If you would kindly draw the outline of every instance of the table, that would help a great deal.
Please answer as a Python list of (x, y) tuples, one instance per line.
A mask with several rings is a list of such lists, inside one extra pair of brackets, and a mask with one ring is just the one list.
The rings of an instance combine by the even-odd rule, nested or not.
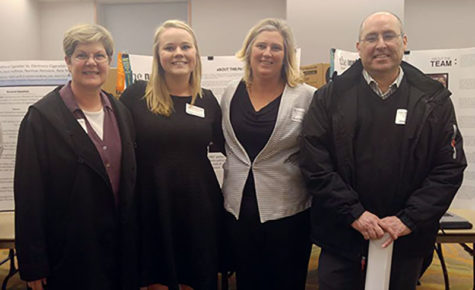
[(13, 210), (8, 212), (0, 212), (0, 249), (9, 249), (8, 257), (4, 260), (0, 261), (0, 265), (9, 262), (10, 264), (10, 269), (2, 284), (2, 290), (6, 290), (7, 285), (8, 281), (14, 274), (18, 272), (18, 270), (15, 265), (14, 261), (15, 257), (15, 252), (14, 250), (15, 246), (14, 223), (14, 214)]
[[(475, 290), (475, 222), (475, 210), (465, 209), (449, 209), (449, 211), (458, 215), (466, 219), (474, 225), (473, 229), (446, 229), (443, 231), (439, 231), (436, 241), (436, 251), (441, 263), (441, 265), (443, 272), (445, 285), (445, 289), (450, 289), (449, 285), (449, 281), (447, 269), (445, 263), (443, 256), (441, 244), (444, 243), (458, 243), (472, 256), (473, 262), (472, 268), (473, 272), (473, 286)], [(467, 244), (472, 243), (472, 249)]]

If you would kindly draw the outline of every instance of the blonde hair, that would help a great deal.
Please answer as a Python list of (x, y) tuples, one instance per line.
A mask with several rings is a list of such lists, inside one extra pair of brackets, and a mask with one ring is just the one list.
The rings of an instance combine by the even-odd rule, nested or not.
[(290, 28), (283, 20), (274, 18), (268, 18), (262, 20), (250, 29), (244, 41), (241, 49), (236, 54), (237, 57), (245, 62), (244, 72), (244, 76), (243, 78), (247, 85), (251, 85), (253, 76), (250, 62), (252, 47), (257, 37), (261, 32), (268, 31), (276, 31), (280, 33), (283, 38), (284, 46), (284, 60), (281, 74), (282, 78), (290, 87), (294, 87), (303, 81), (300, 71), (297, 65), (296, 55), (295, 51), (296, 47), (294, 38)]
[(101, 42), (110, 60), (111, 56), (112, 58), (114, 44), (112, 36), (108, 30), (101, 25), (93, 24), (80, 24), (72, 27), (67, 30), (64, 35), (63, 42), (63, 49), (66, 57), (71, 57), (78, 44), (85, 43), (97, 42)]
[(168, 28), (176, 28), (185, 30), (192, 36), (194, 45), (196, 52), (196, 66), (191, 74), (189, 82), (190, 86), (191, 86), (192, 98), (191, 104), (194, 104), (197, 96), (201, 96), (201, 63), (200, 56), (195, 35), (189, 25), (179, 20), (168, 20), (159, 27), (157, 29), (154, 36), (153, 55), (153, 60), (151, 76), (146, 88), (145, 97), (149, 110), (154, 113), (166, 116), (170, 116), (173, 111), (173, 101), (168, 90), (165, 79), (165, 72), (160, 62), (159, 49), (159, 39), (161, 34)]

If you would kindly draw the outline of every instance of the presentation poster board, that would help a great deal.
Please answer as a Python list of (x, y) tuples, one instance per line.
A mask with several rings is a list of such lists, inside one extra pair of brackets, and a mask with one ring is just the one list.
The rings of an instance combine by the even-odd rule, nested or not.
[(29, 106), (48, 93), (58, 85), (65, 84), (68, 80), (69, 73), (64, 61), (14, 61), (10, 62), (0, 62), (0, 119), (4, 149), (0, 157), (0, 211), (14, 210), (13, 191), (13, 182), (15, 155), (18, 131), (20, 123)]
[[(404, 55), (404, 60), (413, 65), (434, 79), (439, 81), (447, 87), (452, 93), (451, 98), (456, 111), (459, 128), (463, 136), (464, 148), (468, 163), (468, 167), (465, 171), (463, 183), (454, 200), (451, 206), (453, 208), (466, 208), (475, 209), (475, 166), (472, 165), (475, 160), (475, 48), (465, 48), (463, 49), (423, 50), (416, 50), (408, 52)], [(335, 49), (331, 61), (333, 71), (341, 74), (359, 58), (358, 53)]]

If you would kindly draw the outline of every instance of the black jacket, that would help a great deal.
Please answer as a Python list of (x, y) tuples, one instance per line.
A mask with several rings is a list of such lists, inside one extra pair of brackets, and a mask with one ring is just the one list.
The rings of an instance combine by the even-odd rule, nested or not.
[[(462, 146), (462, 138), (458, 129), (453, 105), (449, 97), (451, 93), (437, 82), (429, 78), (413, 66), (403, 62), (401, 66), (409, 88), (409, 97), (408, 112), (401, 149), (400, 184), (391, 184), (387, 187), (397, 187), (397, 194), (390, 204), (390, 208), (377, 209), (389, 216), (396, 215), (412, 230), (411, 234), (399, 238), (395, 244), (395, 250), (401, 250), (410, 255), (424, 255), (432, 250), (438, 228), (438, 221), (449, 206), (462, 181), (466, 161)], [(312, 239), (318, 245), (328, 250), (357, 259), (363, 254), (366, 245), (361, 234), (351, 227), (351, 223), (365, 211), (365, 205), (360, 201), (358, 193), (354, 189), (356, 182), (354, 150), (354, 138), (357, 115), (357, 91), (362, 75), (362, 61), (358, 61), (345, 72), (316, 92), (303, 124), (301, 151), (301, 167), (309, 192), (313, 195), (312, 212)], [(374, 199), (387, 198), (383, 192)]]
[(49, 289), (137, 289), (137, 224), (134, 192), (136, 173), (134, 146), (134, 130), (129, 111), (120, 103), (109, 96), (117, 120), (122, 143), (121, 177), (119, 194), (119, 203), (116, 208), (112, 188), (100, 156), (91, 140), (60, 98), (59, 87), (30, 107), (20, 126), (17, 148), (14, 183), (16, 248), (18, 256), (20, 275), (23, 280), (31, 281), (46, 277)]

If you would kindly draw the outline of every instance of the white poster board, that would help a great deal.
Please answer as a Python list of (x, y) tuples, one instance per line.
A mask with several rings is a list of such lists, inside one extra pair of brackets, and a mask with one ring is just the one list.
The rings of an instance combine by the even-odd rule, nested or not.
[[(467, 158), (468, 166), (464, 174), (464, 181), (453, 202), (450, 208), (466, 208), (475, 209), (475, 172), (475, 168), (472, 164), (475, 160), (475, 48), (467, 48), (463, 49), (426, 50), (412, 51), (405, 54), (404, 60), (416, 67), (433, 78), (438, 80), (446, 84), (452, 93), (451, 98), (456, 111), (457, 119), (464, 142), (464, 150)], [(333, 68), (338, 74), (342, 73), (359, 58), (358, 53), (340, 50), (336, 49), (334, 52), (332, 62)]]
[(2, 131), (2, 137), (4, 149), (0, 157), (0, 211), (14, 210), (13, 189), (13, 182), (17, 137), (20, 123), (24, 116), (29, 106), (52, 90), (58, 85), (67, 83), (69, 73), (66, 65), (64, 61), (12, 61), (10, 62), (0, 62), (0, 120)]

